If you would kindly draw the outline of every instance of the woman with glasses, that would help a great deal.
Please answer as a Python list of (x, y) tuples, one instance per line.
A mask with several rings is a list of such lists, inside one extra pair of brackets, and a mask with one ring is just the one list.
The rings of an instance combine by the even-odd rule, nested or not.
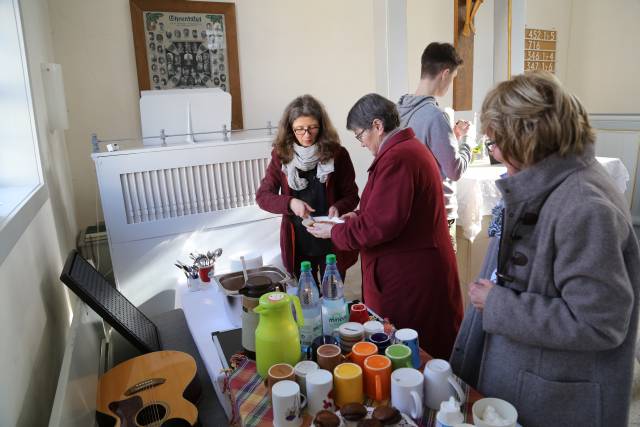
[[(481, 120), (484, 131), (493, 140), (503, 159), (520, 170), (496, 182), (505, 202), (496, 280), (485, 277), (469, 285), (470, 303), (482, 314), (481, 329), (470, 331), (469, 340), (479, 333), (482, 341), (477, 387), (483, 394), (508, 400), (516, 406), (522, 426), (627, 426), (634, 365), (634, 349), (637, 330), (640, 281), (640, 249), (633, 229), (628, 205), (611, 178), (594, 156), (595, 137), (585, 110), (577, 98), (568, 93), (552, 74), (533, 71), (501, 83), (488, 94), (482, 106)], [(465, 319), (460, 336), (471, 326)], [(466, 359), (474, 355), (459, 355)]]
[(339, 271), (344, 278), (347, 269), (357, 261), (357, 251), (336, 251), (331, 242), (314, 238), (301, 222), (310, 215), (337, 217), (354, 209), (359, 201), (354, 169), (348, 151), (341, 146), (338, 135), (321, 103), (308, 94), (294, 99), (286, 108), (280, 121), (276, 138), (273, 144), (272, 158), (256, 195), (257, 204), (264, 210), (282, 215), (280, 240), (283, 264), (289, 272), (299, 277), (301, 261), (311, 261), (315, 279), (319, 281), (323, 273), (326, 253), (336, 253)]
[(345, 224), (313, 226), (309, 231), (318, 237), (330, 239), (337, 248), (344, 250), (360, 250), (363, 273), (363, 301), (373, 310), (390, 321), (398, 328), (411, 328), (417, 330), (421, 347), (436, 358), (448, 358), (450, 354), (462, 317), (462, 303), (455, 257), (448, 230), (441, 176), (435, 158), (428, 148), (416, 138), (412, 128), (400, 128), (399, 114), (394, 103), (377, 94), (368, 94), (357, 101), (348, 114), (347, 127), (374, 156), (359, 210), (344, 214)]

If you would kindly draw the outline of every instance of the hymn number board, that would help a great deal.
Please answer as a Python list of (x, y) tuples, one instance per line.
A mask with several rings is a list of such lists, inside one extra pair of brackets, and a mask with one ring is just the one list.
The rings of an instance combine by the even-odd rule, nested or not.
[(543, 70), (555, 73), (556, 56), (557, 30), (548, 30), (525, 28), (525, 53), (524, 58), (525, 62), (524, 67), (525, 71)]

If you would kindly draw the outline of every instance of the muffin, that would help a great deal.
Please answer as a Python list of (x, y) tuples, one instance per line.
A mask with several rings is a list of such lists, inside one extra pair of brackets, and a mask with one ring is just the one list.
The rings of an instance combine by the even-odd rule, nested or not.
[(316, 415), (312, 424), (317, 427), (339, 427), (341, 423), (340, 418), (334, 413), (330, 411), (326, 410), (320, 410)]
[(382, 427), (383, 425), (379, 420), (375, 419), (363, 419), (365, 420), (360, 420), (358, 424), (356, 425), (359, 427)]
[(341, 406), (340, 412), (343, 418), (348, 421), (352, 422), (356, 422), (363, 419), (367, 416), (367, 409), (364, 405), (360, 403), (355, 402), (351, 403)]
[(373, 411), (372, 418), (378, 420), (383, 425), (391, 425), (399, 422), (402, 418), (401, 413), (395, 408), (391, 406), (379, 406)]

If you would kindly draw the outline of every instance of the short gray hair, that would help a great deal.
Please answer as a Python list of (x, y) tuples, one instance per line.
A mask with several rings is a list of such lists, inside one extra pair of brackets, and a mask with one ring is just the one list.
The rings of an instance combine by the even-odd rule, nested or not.
[(387, 133), (399, 127), (400, 123), (399, 113), (394, 103), (380, 95), (375, 93), (370, 93), (360, 98), (349, 111), (347, 119), (347, 129), (353, 131), (357, 129), (367, 129), (371, 127), (372, 123), (375, 119), (381, 120), (384, 126), (384, 132)]

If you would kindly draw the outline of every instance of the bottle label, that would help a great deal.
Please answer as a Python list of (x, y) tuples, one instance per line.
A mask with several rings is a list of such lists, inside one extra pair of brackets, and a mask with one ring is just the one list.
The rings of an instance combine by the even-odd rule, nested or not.
[(304, 318), (304, 325), (300, 329), (300, 336), (301, 342), (303, 346), (308, 346), (312, 344), (313, 340), (317, 337), (322, 335), (322, 322), (321, 315), (317, 315), (316, 317), (308, 318)]
[(331, 335), (333, 332), (335, 330), (344, 323), (348, 321), (346, 310), (328, 310), (325, 308), (326, 312), (323, 321), (323, 327), (325, 334)]

